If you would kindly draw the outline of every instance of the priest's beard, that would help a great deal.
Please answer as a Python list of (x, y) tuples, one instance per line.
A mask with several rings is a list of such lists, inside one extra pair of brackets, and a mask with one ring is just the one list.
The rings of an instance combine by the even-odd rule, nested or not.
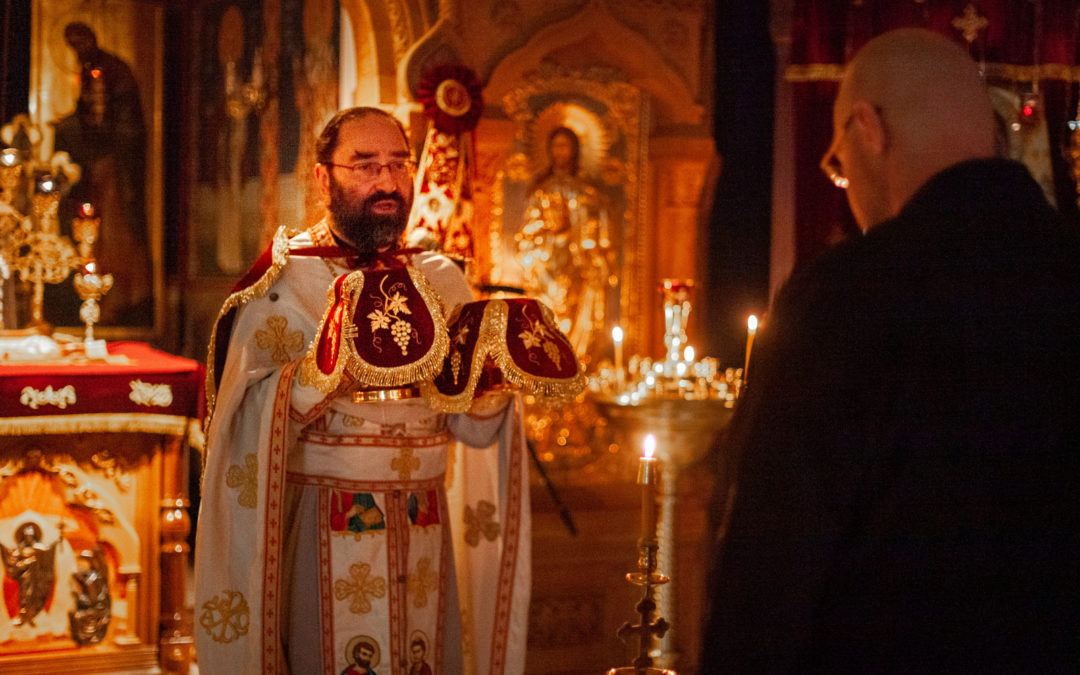
[[(406, 227), (410, 205), (400, 193), (377, 191), (364, 198), (352, 198), (331, 173), (330, 180), (330, 201), (328, 209), (333, 221), (333, 231), (341, 239), (362, 253), (372, 253), (380, 249), (394, 246), (398, 243)], [(373, 211), (375, 203), (382, 200), (391, 200), (396, 202), (398, 208), (392, 213), (377, 213)]]

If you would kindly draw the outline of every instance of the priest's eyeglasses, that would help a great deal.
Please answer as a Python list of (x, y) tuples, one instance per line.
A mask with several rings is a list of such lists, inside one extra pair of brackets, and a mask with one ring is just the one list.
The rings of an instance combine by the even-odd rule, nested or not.
[(350, 165), (325, 162), (326, 166), (342, 168), (348, 170), (353, 178), (369, 182), (377, 179), (385, 167), (393, 180), (402, 180), (410, 177), (415, 170), (416, 164), (412, 159), (394, 159), (384, 163), (376, 161), (365, 161)]
[(837, 150), (848, 130), (853, 119), (853, 113), (849, 115), (842, 128), (840, 134), (837, 135), (820, 161), (820, 168), (829, 180), (837, 187), (841, 189), (847, 189), (850, 183), (849, 180), (843, 172), (842, 167), (836, 156)]

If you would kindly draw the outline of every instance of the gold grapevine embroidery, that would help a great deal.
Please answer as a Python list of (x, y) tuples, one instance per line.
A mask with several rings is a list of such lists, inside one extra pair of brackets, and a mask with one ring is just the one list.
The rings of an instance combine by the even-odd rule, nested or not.
[(560, 366), (561, 356), (550, 332), (541, 320), (534, 320), (525, 315), (525, 319), (529, 324), (525, 330), (518, 335), (526, 349), (530, 350), (539, 346), (558, 369)]
[(370, 321), (371, 330), (373, 334), (379, 330), (389, 330), (393, 340), (401, 350), (402, 355), (406, 356), (413, 329), (412, 324), (402, 316), (412, 314), (407, 305), (407, 297), (394, 290), (392, 296), (386, 292), (384, 285), (388, 277), (384, 276), (380, 282), (379, 292), (383, 295), (383, 307), (369, 313), (367, 317)]

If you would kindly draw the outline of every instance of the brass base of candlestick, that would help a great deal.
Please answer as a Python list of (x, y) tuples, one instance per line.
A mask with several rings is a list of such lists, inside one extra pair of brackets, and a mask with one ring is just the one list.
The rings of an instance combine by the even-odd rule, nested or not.
[(607, 671), (607, 675), (676, 675), (676, 671), (667, 669), (651, 667), (639, 668), (631, 666), (624, 667), (612, 668)]
[(608, 673), (641, 673), (642, 675), (660, 673), (675, 673), (671, 671), (654, 668), (652, 652), (656, 639), (662, 638), (671, 626), (665, 619), (656, 615), (657, 604), (655, 597), (655, 588), (669, 582), (668, 577), (657, 571), (657, 557), (658, 545), (655, 540), (639, 543), (638, 571), (627, 573), (626, 577), (632, 584), (643, 587), (642, 598), (635, 604), (635, 610), (639, 615), (638, 623), (626, 622), (617, 630), (617, 635), (624, 643), (636, 635), (638, 639), (639, 649), (632, 666), (612, 669)]

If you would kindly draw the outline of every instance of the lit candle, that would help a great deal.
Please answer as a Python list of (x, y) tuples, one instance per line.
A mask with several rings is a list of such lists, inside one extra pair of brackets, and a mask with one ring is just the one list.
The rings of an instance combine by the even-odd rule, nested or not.
[(643, 443), (643, 454), (640, 460), (637, 483), (642, 486), (642, 511), (640, 545), (648, 545), (656, 542), (656, 507), (655, 488), (659, 478), (656, 459), (654, 456), (656, 443), (654, 434), (647, 434)]
[(694, 362), (695, 352), (694, 348), (690, 345), (687, 345), (683, 352), (683, 360), (689, 364)]
[(80, 217), (87, 218), (94, 218), (94, 209), (91, 203), (85, 201), (80, 207), (79, 214), (80, 212)]
[(747, 326), (747, 338), (745, 358), (743, 373), (743, 385), (747, 380), (749, 363), (753, 341), (758, 325), (758, 320), (756, 316), (752, 314), (748, 317)]
[(621, 327), (617, 325), (612, 328), (612, 337), (614, 348), (614, 356), (617, 387), (617, 391), (622, 391), (624, 384), (623, 359), (623, 331)]

